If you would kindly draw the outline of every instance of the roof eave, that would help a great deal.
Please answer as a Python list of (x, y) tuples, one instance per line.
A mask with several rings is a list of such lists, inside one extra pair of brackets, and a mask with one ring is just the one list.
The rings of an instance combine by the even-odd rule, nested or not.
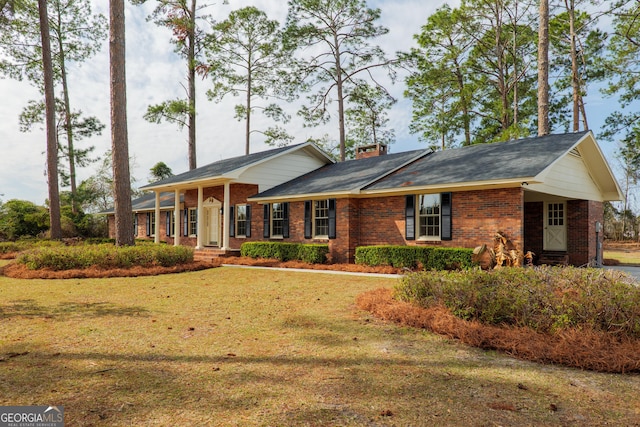
[(377, 189), (363, 190), (361, 193), (362, 196), (369, 196), (402, 195), (411, 194), (419, 192), (423, 192), (464, 191), (481, 190), (501, 188), (508, 188), (525, 187), (530, 184), (541, 183), (537, 177), (518, 177), (518, 178), (484, 181), (476, 181), (452, 183), (443, 183), (428, 185), (397, 187), (385, 189)]

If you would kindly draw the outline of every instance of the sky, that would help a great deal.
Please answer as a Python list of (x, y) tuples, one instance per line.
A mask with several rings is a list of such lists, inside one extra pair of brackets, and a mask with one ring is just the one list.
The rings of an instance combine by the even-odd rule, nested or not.
[[(142, 186), (149, 181), (149, 169), (162, 160), (177, 174), (188, 170), (186, 129), (179, 131), (175, 125), (148, 123), (143, 117), (148, 105), (185, 96), (186, 68), (184, 62), (173, 50), (170, 31), (146, 20), (156, 1), (150, 0), (142, 6), (126, 5), (126, 22), (128, 129), (129, 151), (133, 161), (131, 173), (136, 179), (136, 186)], [(46, 158), (45, 154), (46, 142), (44, 127), (36, 127), (29, 133), (19, 132), (18, 116), (29, 100), (40, 99), (40, 94), (28, 83), (0, 77), (0, 141), (2, 148), (0, 159), (0, 200), (21, 199), (43, 205), (47, 197)], [(207, 100), (205, 92), (213, 83), (199, 78), (197, 82), (197, 165), (201, 166), (223, 159), (244, 154), (244, 123), (235, 120), (233, 107), (240, 99), (229, 97), (219, 104)], [(101, 156), (111, 147), (109, 127), (109, 82), (108, 41), (104, 40), (100, 53), (81, 64), (71, 64), (69, 69), (70, 97), (73, 110), (81, 110), (87, 116), (97, 116), (106, 126), (103, 135), (79, 142), (80, 146), (95, 145), (95, 156)], [(429, 0), (377, 0), (368, 2), (370, 7), (378, 7), (383, 11), (379, 24), (389, 28), (389, 33), (375, 42), (389, 54), (410, 49), (414, 44), (413, 37), (436, 9), (446, 3), (453, 7), (458, 6), (460, 1)], [(389, 127), (395, 129), (396, 141), (389, 149), (393, 153), (427, 147), (410, 133), (411, 103), (403, 98), (404, 82), (399, 78), (395, 84), (387, 86), (398, 101), (389, 114)], [(287, 2), (283, 0), (230, 0), (226, 6), (220, 0), (207, 11), (217, 20), (224, 20), (232, 10), (252, 5), (266, 12), (269, 18), (284, 22), (287, 11)], [(597, 135), (606, 117), (616, 105), (615, 100), (605, 99), (595, 90), (585, 98), (589, 124)], [(334, 123), (323, 128), (304, 128), (293, 105), (287, 111), (294, 117), (286, 130), (295, 136), (294, 143), (303, 142), (310, 137), (319, 137), (328, 133), (337, 140), (337, 127)], [(600, 145), (612, 168), (616, 170), (615, 143), (601, 140)], [(91, 0), (94, 12), (108, 16), (108, 0)], [(78, 170), (78, 183), (95, 173), (97, 164)], [(252, 139), (251, 152), (270, 149), (257, 136)], [(257, 114), (253, 120), (259, 125), (260, 120)]]

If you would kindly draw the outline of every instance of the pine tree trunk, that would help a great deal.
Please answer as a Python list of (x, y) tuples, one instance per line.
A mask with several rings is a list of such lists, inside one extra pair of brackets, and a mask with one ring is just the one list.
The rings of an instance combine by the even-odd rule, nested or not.
[(196, 70), (195, 52), (196, 10), (196, 0), (191, 0), (190, 16), (191, 20), (188, 35), (188, 99), (189, 105), (188, 122), (188, 152), (189, 170), (193, 170), (197, 167), (196, 154), (196, 90), (195, 86)]
[(565, 2), (569, 16), (570, 36), (571, 73), (573, 108), (573, 131), (575, 132), (579, 131), (580, 125), (580, 88), (578, 70), (576, 39), (575, 26), (575, 8), (573, 0), (567, 1), (565, 0)]
[(540, 0), (539, 13), (538, 53), (538, 136), (548, 135), (550, 133), (549, 114), (549, 44), (549, 5), (548, 0)]
[(45, 98), (46, 129), (47, 139), (47, 168), (49, 207), (50, 225), (50, 239), (60, 239), (62, 236), (60, 212), (60, 206), (58, 182), (58, 160), (57, 139), (55, 119), (55, 100), (53, 86), (53, 70), (51, 54), (49, 26), (46, 0), (38, 0), (42, 49), (43, 71), (44, 78)]
[[(77, 208), (76, 195), (77, 191), (75, 163), (75, 153), (73, 139), (73, 135), (71, 111), (70, 101), (67, 78), (64, 51), (62, 37), (58, 37), (59, 63), (61, 74), (61, 78), (63, 94), (63, 98), (65, 113), (65, 122), (67, 142), (67, 153), (69, 165), (69, 173), (71, 197), (71, 205), (73, 214), (77, 213)], [(58, 23), (59, 28), (62, 26)], [(57, 16), (61, 16), (59, 12)]]
[(125, 27), (124, 0), (110, 0), (110, 65), (111, 85), (110, 89), (111, 105), (111, 118), (112, 160), (114, 187), (114, 200), (115, 222), (116, 246), (134, 245), (134, 236), (132, 206), (131, 201), (131, 187), (129, 165), (126, 101), (125, 44)]

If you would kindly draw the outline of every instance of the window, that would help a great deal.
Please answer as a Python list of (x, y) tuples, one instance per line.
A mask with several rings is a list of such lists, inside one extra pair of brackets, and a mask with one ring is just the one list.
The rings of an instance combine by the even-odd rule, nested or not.
[(175, 234), (175, 217), (174, 212), (170, 211), (166, 211), (166, 235), (169, 236), (174, 236)]
[(197, 209), (193, 208), (189, 208), (188, 211), (188, 232), (189, 236), (196, 236), (197, 234)]
[(564, 203), (548, 203), (548, 226), (564, 226)]
[(247, 237), (247, 205), (236, 205), (236, 237)]
[(418, 213), (419, 217), (418, 224), (418, 236), (420, 239), (431, 240), (436, 240), (440, 239), (440, 217), (441, 211), (440, 194), (429, 194), (425, 195), (420, 195), (418, 202)]
[(146, 232), (147, 236), (154, 237), (155, 235), (155, 211), (151, 211), (153, 212), (147, 212), (146, 217), (147, 221), (146, 228)]
[(137, 213), (134, 213), (133, 217), (134, 231), (134, 238), (138, 236), (138, 217)]
[(271, 237), (283, 237), (284, 231), (284, 220), (285, 216), (283, 203), (273, 203), (271, 210)]
[(318, 200), (314, 201), (314, 231), (313, 236), (317, 238), (320, 237), (326, 238), (329, 234), (329, 202), (326, 198), (325, 200)]

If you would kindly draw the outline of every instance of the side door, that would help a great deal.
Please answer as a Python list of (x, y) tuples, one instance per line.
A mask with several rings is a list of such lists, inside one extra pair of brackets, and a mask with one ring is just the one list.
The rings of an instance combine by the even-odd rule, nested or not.
[(566, 208), (566, 202), (562, 201), (563, 202), (549, 202), (545, 203), (544, 223), (544, 230), (543, 249), (549, 251), (567, 251), (567, 245)]

